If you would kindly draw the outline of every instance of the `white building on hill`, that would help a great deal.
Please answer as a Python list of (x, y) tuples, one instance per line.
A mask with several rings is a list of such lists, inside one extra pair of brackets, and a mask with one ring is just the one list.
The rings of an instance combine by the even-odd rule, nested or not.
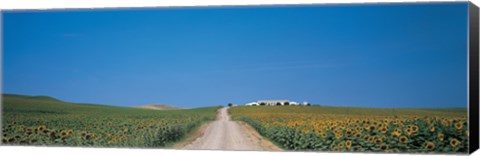
[(309, 105), (309, 103), (305, 101), (306, 102), (300, 103), (294, 101), (284, 100), (259, 100), (256, 102), (251, 102), (244, 105), (249, 106), (258, 106), (262, 105), (271, 106), (275, 106), (292, 105)]

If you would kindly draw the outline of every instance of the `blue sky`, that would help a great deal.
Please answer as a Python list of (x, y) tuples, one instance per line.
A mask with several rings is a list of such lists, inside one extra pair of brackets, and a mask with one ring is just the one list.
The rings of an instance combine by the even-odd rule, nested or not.
[(32, 11), (9, 11), (3, 13), (3, 93), (52, 96), (66, 101), (127, 106), (155, 103), (164, 103), (182, 107), (196, 107), (242, 103), (265, 99), (287, 99), (300, 102), (305, 100), (315, 104), (339, 106), (380, 107), (467, 107), (467, 2), (451, 3), (352, 5), (268, 6), (128, 9)]

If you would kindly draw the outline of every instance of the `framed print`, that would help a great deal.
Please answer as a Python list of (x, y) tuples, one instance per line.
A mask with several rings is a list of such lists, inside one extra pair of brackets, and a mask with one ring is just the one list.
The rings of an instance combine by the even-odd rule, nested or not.
[(478, 41), (478, 8), (472, 2), (441, 2), (344, 4), (212, 6), (94, 9), (2, 10), (2, 55), (1, 146), (96, 147), (113, 148), (180, 149), (184, 150), (287, 151), (346, 153), (449, 154), (469, 154), (478, 149), (479, 60)]

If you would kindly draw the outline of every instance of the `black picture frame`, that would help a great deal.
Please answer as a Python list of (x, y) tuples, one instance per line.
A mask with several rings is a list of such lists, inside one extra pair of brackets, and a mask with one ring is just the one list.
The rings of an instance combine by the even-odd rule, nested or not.
[(479, 87), (479, 9), (476, 5), (469, 1), (469, 17), (468, 22), (469, 30), (468, 28), (469, 34), (468, 33), (469, 39), (469, 84), (469, 127), (469, 131), (474, 133), (470, 133), (470, 137), (469, 152), (471, 154), (479, 148)]

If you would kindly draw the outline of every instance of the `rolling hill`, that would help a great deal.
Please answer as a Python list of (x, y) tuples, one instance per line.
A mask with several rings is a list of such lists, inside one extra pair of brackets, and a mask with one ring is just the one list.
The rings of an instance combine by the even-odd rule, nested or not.
[(165, 104), (148, 104), (150, 105), (137, 106), (133, 106), (133, 108), (151, 109), (154, 110), (174, 110), (183, 109), (185, 108), (180, 108), (173, 106), (172, 106)]
[(216, 116), (218, 107), (206, 107), (189, 109), (163, 110), (162, 111), (149, 109), (92, 104), (86, 104), (66, 102), (52, 97), (44, 96), (34, 96), (7, 94), (2, 94), (2, 129), (3, 133), (1, 139), (3, 144), (20, 145), (51, 145), (82, 146), (138, 147), (163, 147), (171, 145), (186, 136), (191, 131), (205, 122), (214, 120)]

